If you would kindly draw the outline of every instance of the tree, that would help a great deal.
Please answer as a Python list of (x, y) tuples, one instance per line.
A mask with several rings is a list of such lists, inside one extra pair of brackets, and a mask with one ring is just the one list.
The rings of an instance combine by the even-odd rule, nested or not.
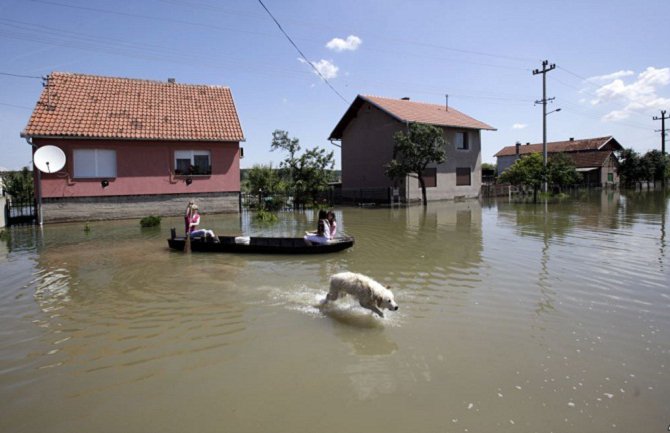
[(2, 176), (2, 181), (4, 186), (4, 190), (15, 200), (34, 200), (34, 189), (33, 172), (26, 167), (25, 167), (20, 171), (5, 172)]
[(617, 171), (617, 172), (621, 180), (622, 185), (629, 186), (627, 187), (633, 186), (642, 179), (641, 159), (638, 153), (631, 148), (628, 148), (618, 152), (619, 165)]
[(246, 172), (246, 190), (251, 193), (257, 193), (260, 189), (265, 193), (271, 194), (282, 193), (285, 191), (286, 185), (280, 175), (279, 171), (273, 168), (272, 164), (266, 165), (260, 165), (256, 164)]
[(575, 164), (570, 157), (563, 153), (554, 153), (549, 159), (547, 165), (547, 180), (549, 184), (558, 187), (559, 191), (563, 187), (576, 184), (580, 182), (582, 177), (576, 170)]
[(445, 142), (441, 128), (430, 125), (414, 123), (409, 126), (408, 135), (401, 131), (394, 135), (393, 159), (386, 166), (386, 175), (392, 179), (402, 179), (409, 175), (418, 179), (421, 188), (423, 205), (427, 207), (426, 189), (424, 173), (428, 165), (433, 163), (440, 164), (446, 161)]
[(334, 153), (317, 147), (310, 149), (299, 155), (301, 148), (298, 138), (290, 138), (287, 131), (274, 130), (271, 150), (284, 150), (289, 154), (279, 166), (288, 171), (289, 187), (293, 191), (295, 204), (304, 203), (304, 198), (309, 195), (314, 203), (317, 199), (318, 194), (326, 189), (331, 178), (331, 171), (334, 166)]
[(497, 166), (498, 165), (494, 164), (483, 162), (481, 165), (482, 172), (483, 171), (487, 170), (485, 171), (493, 172), (493, 173), (497, 172)]
[(533, 188), (533, 200), (537, 202), (537, 193), (543, 181), (544, 175), (543, 156), (539, 153), (532, 153), (521, 158), (516, 161), (499, 176), (499, 182), (505, 183), (509, 183), (516, 186), (527, 186)]
[(668, 155), (664, 156), (660, 150), (651, 150), (644, 155), (641, 159), (641, 165), (643, 178), (649, 182), (662, 181), (664, 177), (668, 177), (667, 173), (668, 163)]

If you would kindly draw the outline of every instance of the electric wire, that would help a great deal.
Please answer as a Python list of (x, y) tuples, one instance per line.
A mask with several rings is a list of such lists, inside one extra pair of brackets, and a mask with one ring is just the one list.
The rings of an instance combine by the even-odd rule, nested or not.
[(305, 55), (302, 51), (295, 43), (283, 28), (281, 25), (261, 0), (258, 1), (275, 23), (281, 31), (291, 44), (297, 51), (304, 60), (304, 61), (308, 63), (315, 72), (334, 93), (341, 98), (344, 103), (349, 104), (348, 100), (338, 92), (328, 80), (319, 70)]
[(4, 72), (0, 72), (0, 75), (7, 76), (9, 76), (19, 78), (39, 79), (41, 79), (44, 77), (38, 76), (27, 75), (21, 74), (17, 74)]

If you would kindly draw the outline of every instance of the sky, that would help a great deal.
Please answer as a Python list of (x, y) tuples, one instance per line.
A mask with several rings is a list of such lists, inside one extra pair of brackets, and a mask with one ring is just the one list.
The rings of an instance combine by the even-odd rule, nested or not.
[(0, 0), (0, 170), (31, 166), (31, 148), (21, 136), (42, 89), (41, 77), (56, 71), (165, 81), (174, 77), (178, 83), (230, 86), (245, 136), (242, 168), (271, 163), (276, 167), (286, 155), (270, 151), (273, 130), (280, 129), (299, 139), (303, 149), (319, 147), (334, 151), (337, 169), (340, 165), (340, 150), (327, 139), (357, 94), (395, 98), (408, 97), (415, 101), (444, 105), (447, 93), (450, 106), (498, 129), (482, 132), (482, 162), (495, 163), (494, 154), (507, 145), (542, 142), (542, 81), (542, 74), (532, 74), (546, 60), (557, 67), (546, 74), (548, 103), (547, 141), (613, 136), (624, 146), (642, 153), (661, 147), (661, 122), (652, 119), (670, 108), (670, 52), (667, 29), (670, 12), (669, 0), (509, 0), (427, 1), (365, 0), (234, 0)]

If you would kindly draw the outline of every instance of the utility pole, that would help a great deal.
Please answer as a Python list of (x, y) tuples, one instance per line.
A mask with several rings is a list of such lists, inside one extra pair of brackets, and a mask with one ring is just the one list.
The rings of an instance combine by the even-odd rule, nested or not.
[(666, 134), (665, 125), (665, 120), (670, 118), (670, 116), (666, 116), (666, 110), (661, 110), (661, 117), (654, 116), (652, 120), (661, 120), (661, 130), (657, 130), (657, 132), (661, 132), (661, 147), (663, 166), (662, 187), (664, 191), (666, 186), (665, 171), (666, 167), (665, 166), (665, 161), (666, 163), (665, 156), (666, 153), (665, 148), (665, 138)]
[(543, 74), (543, 95), (542, 100), (536, 101), (534, 103), (543, 105), (543, 165), (545, 173), (545, 178), (543, 184), (543, 192), (547, 192), (546, 170), (547, 162), (547, 145), (546, 122), (547, 113), (546, 108), (548, 102), (553, 100), (556, 98), (551, 98), (547, 99), (546, 92), (546, 74), (557, 66), (554, 64), (549, 65), (549, 62), (546, 60), (542, 62), (542, 70), (536, 69), (532, 71), (533, 75)]

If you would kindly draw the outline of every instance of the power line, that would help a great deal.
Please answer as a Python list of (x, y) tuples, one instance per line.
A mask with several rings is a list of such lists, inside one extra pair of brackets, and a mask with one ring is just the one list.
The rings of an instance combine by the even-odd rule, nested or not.
[(20, 74), (16, 74), (4, 72), (0, 72), (0, 75), (7, 76), (22, 78), (37, 79), (41, 79), (44, 77), (39, 76), (35, 76)]
[(305, 62), (307, 62), (316, 73), (331, 89), (334, 93), (338, 96), (347, 104), (350, 102), (340, 94), (332, 85), (322, 74), (316, 67), (305, 55), (286, 32), (281, 25), (264, 4), (262, 0), (258, 0), (261, 5), (272, 19), (281, 31), (291, 44), (298, 52)]
[(6, 106), (16, 108), (24, 109), (29, 110), (33, 110), (33, 108), (31, 107), (24, 106), (7, 103), (0, 102), (1, 107), (2, 106)]

